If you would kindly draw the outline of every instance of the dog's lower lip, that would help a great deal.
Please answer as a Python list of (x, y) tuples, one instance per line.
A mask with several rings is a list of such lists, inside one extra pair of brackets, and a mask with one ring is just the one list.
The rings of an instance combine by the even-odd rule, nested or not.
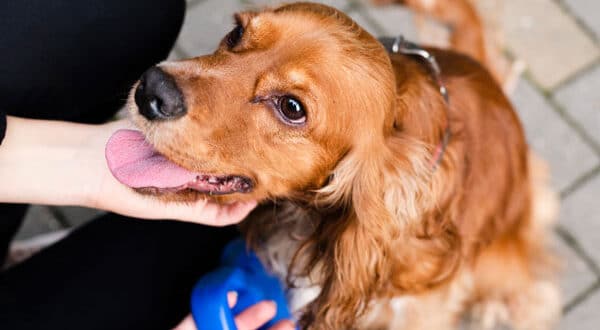
[(190, 190), (209, 195), (223, 195), (237, 193), (248, 193), (252, 191), (254, 187), (253, 181), (247, 177), (239, 175), (197, 175), (194, 180), (183, 185), (175, 187), (162, 188), (154, 187), (143, 187), (138, 189), (142, 191), (158, 194), (165, 193), (175, 193)]
[(134, 130), (119, 130), (112, 135), (107, 144), (105, 152), (108, 166), (111, 172), (119, 182), (140, 192), (153, 194), (187, 192), (192, 191), (212, 195), (220, 195), (238, 193), (248, 193), (252, 191), (256, 183), (250, 177), (232, 172), (221, 174), (213, 173), (211, 169), (206, 169), (206, 172), (190, 170), (183, 167), (164, 156), (148, 142), (142, 132)]

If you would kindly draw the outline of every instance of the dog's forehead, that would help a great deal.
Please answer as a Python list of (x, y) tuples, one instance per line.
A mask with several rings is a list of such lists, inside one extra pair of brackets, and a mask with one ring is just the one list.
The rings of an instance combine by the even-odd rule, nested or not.
[[(330, 27), (337, 24), (330, 24), (336, 20), (327, 20), (328, 24), (324, 23), (326, 17), (317, 13), (305, 10), (285, 11), (281, 11), (278, 9), (267, 9), (258, 12), (254, 11), (248, 11), (237, 13), (234, 18), (245, 28), (245, 33), (249, 34), (254, 39), (260, 43), (268, 43), (268, 41), (287, 40), (291, 37), (300, 47), (300, 41), (305, 40), (312, 40), (318, 43), (318, 39), (329, 39), (333, 37), (331, 33), (333, 31)], [(286, 46), (293, 46), (292, 43)]]
[[(309, 68), (321, 67), (316, 70), (323, 70), (322, 64), (336, 62), (327, 60), (337, 58), (340, 47), (336, 47), (338, 43), (333, 34), (328, 30), (319, 25), (319, 21), (314, 19), (308, 19), (304, 16), (313, 18), (311, 14), (303, 15), (298, 15), (298, 12), (278, 12), (271, 10), (260, 12), (241, 12), (235, 15), (235, 19), (244, 29), (242, 39), (239, 46), (232, 51), (235, 59), (239, 55), (257, 65), (252, 67), (261, 67), (260, 63), (270, 68), (284, 69), (288, 71), (310, 71)], [(305, 76), (307, 75), (296, 72), (296, 76)]]

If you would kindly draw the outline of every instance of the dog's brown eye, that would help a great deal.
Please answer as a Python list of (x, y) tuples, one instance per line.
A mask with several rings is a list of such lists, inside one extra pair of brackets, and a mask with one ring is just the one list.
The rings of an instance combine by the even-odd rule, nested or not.
[(290, 96), (283, 96), (279, 98), (278, 109), (281, 115), (285, 121), (291, 124), (297, 125), (302, 124), (306, 121), (306, 113), (304, 108), (301, 102), (294, 98)]
[(243, 35), (244, 31), (244, 27), (240, 24), (238, 23), (234, 29), (226, 36), (226, 43), (229, 48), (234, 48), (240, 41)]

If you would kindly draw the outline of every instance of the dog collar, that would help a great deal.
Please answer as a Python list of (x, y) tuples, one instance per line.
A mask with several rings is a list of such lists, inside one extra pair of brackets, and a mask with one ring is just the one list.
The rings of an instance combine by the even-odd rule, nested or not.
[[(446, 111), (447, 113), (450, 106), (450, 99), (448, 91), (443, 81), (441, 74), (441, 70), (438, 63), (433, 54), (415, 43), (405, 40), (403, 36), (400, 35), (395, 38), (381, 38), (380, 41), (389, 52), (395, 54), (401, 54), (417, 58), (424, 61), (434, 81), (437, 85), (439, 91), (443, 98), (446, 105)], [(447, 115), (447, 118), (442, 139), (436, 148), (431, 163), (432, 169), (436, 169), (440, 164), (445, 153), (451, 137), (451, 134), (449, 122), (449, 116)]]

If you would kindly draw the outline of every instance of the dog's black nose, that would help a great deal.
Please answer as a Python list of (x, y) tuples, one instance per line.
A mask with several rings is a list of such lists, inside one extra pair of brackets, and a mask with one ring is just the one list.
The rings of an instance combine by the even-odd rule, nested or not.
[(147, 70), (142, 76), (135, 92), (135, 101), (141, 114), (149, 120), (162, 119), (174, 119), (183, 116), (186, 112), (186, 108), (183, 96), (174, 79), (158, 67), (155, 66)]

